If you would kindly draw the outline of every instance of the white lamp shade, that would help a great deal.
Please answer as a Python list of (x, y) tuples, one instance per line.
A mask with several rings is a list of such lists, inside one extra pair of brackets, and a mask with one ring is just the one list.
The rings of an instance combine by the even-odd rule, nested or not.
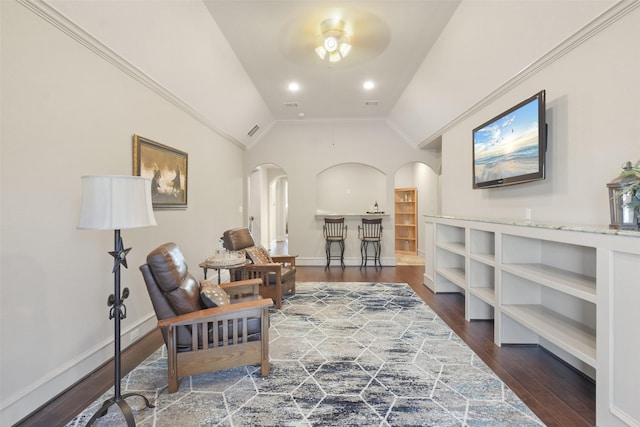
[(156, 225), (152, 204), (151, 193), (151, 179), (135, 176), (82, 176), (82, 201), (79, 221), (77, 228), (82, 229), (107, 230), (116, 230), (152, 226)]

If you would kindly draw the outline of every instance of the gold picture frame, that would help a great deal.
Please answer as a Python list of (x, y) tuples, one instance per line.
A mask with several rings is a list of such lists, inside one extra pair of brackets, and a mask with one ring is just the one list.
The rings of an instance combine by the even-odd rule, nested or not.
[(188, 153), (176, 149), (134, 134), (133, 139), (133, 175), (151, 179), (152, 203), (154, 208), (187, 208), (188, 170)]

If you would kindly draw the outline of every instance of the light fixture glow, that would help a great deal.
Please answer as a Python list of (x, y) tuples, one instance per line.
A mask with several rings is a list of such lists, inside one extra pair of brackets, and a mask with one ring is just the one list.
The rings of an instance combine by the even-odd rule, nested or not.
[(350, 39), (345, 30), (345, 22), (339, 19), (326, 19), (321, 24), (321, 31), (322, 35), (315, 49), (316, 52), (321, 59), (327, 59), (331, 62), (337, 62), (348, 55), (351, 49)]
[(324, 43), (324, 47), (329, 53), (333, 53), (338, 47), (338, 42), (337, 38), (333, 36), (330, 36), (325, 39)]
[(289, 82), (288, 88), (290, 91), (295, 92), (299, 90), (300, 88), (299, 84), (296, 82), (291, 82), (290, 84)]
[(365, 81), (363, 84), (363, 88), (366, 90), (370, 90), (374, 88), (375, 86), (374, 82), (369, 80), (370, 81)]

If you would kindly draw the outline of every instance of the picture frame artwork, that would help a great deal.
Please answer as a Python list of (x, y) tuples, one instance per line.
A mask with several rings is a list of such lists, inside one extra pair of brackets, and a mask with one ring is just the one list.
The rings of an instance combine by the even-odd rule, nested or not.
[(133, 175), (149, 178), (151, 183), (152, 204), (154, 208), (187, 208), (188, 170), (188, 157), (187, 153), (134, 134), (133, 139)]

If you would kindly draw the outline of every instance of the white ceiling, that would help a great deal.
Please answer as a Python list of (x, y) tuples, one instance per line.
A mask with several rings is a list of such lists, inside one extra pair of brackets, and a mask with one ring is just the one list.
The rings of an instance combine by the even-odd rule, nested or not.
[[(276, 120), (303, 119), (386, 118), (459, 4), (459, 0), (393, 1), (361, 1), (337, 2), (292, 0), (286, 1), (226, 1), (204, 0), (205, 5)], [(321, 60), (315, 52), (316, 43), (321, 34), (320, 24), (324, 19), (340, 17), (352, 31), (352, 50), (347, 57), (336, 63)], [(287, 88), (290, 81), (298, 82), (301, 90), (292, 94)], [(366, 92), (362, 85), (365, 80), (372, 80), (376, 87)]]
[[(404, 139), (418, 148), (428, 141), (430, 148), (438, 148), (438, 134), (444, 126), (571, 36), (618, 0), (551, 0), (547, 1), (475, 0), (374, 0), (361, 1), (271, 0), (23, 0), (75, 38), (230, 141), (249, 148), (261, 139), (278, 121), (297, 120), (311, 121), (385, 119)], [(340, 62), (330, 65), (320, 60), (314, 50), (322, 20), (340, 16), (353, 31), (351, 53)], [(286, 89), (291, 80), (299, 83), (301, 90), (294, 95)], [(361, 83), (370, 79), (378, 86), (366, 93)], [(254, 125), (261, 127), (254, 136), (247, 135)], [(377, 105), (366, 106), (364, 101), (377, 101)], [(499, 56), (500, 67), (494, 63)]]

